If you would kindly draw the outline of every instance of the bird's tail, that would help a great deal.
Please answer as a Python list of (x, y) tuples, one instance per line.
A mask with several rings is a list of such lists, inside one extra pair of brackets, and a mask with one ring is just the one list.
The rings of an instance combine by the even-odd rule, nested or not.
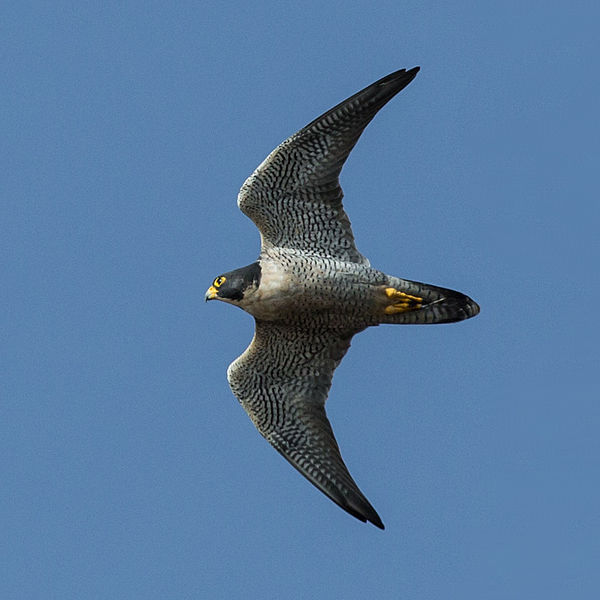
[(389, 277), (389, 286), (386, 290), (388, 304), (384, 309), (384, 314), (381, 318), (381, 323), (400, 324), (431, 324), (456, 322), (476, 316), (480, 310), (478, 304), (466, 295), (456, 291), (427, 284), (401, 279), (394, 277)]

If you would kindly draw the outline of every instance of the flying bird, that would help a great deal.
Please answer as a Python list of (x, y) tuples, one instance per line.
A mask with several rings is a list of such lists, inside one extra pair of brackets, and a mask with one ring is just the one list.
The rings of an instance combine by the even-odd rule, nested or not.
[(217, 276), (206, 293), (205, 300), (219, 300), (238, 306), (255, 318), (255, 334), (247, 350), (228, 367), (227, 376), (232, 391), (266, 440), (314, 485), (353, 517), (384, 529), (380, 517), (354, 481), (343, 460), (324, 407), (335, 370), (349, 348), (353, 336), (368, 327), (383, 324), (425, 324), (457, 322), (477, 315), (480, 307), (467, 296), (456, 291), (390, 276), (372, 267), (356, 246), (348, 217), (343, 207), (339, 176), (344, 163), (366, 126), (383, 106), (413, 80), (420, 67), (393, 72), (345, 100), (281, 143), (246, 180), (238, 195), (238, 208), (253, 221), (262, 236), (259, 260), (247, 266)]

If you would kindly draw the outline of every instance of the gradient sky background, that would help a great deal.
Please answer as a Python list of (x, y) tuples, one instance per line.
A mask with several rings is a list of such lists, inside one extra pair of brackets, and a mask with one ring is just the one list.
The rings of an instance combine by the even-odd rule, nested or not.
[[(2, 366), (0, 415), (0, 597), (5, 598), (376, 598), (547, 599), (598, 598), (600, 550), (598, 282), (599, 18), (596, 2), (382, 2), (123, 2), (4, 2), (0, 13), (2, 153), (0, 179)], [(259, 233), (236, 206), (236, 193), (246, 177), (280, 141), (341, 100), (393, 70), (421, 65), (417, 79), (380, 112), (363, 136), (342, 173), (345, 200), (359, 248), (375, 266), (392, 274), (462, 290), (482, 304), (480, 317), (454, 326), (373, 328), (357, 336), (335, 379), (327, 409), (349, 469), (386, 524), (385, 532), (351, 518), (305, 481), (261, 438), (229, 390), (225, 369), (247, 346), (254, 330), (251, 316), (224, 304), (203, 302), (204, 292), (216, 274), (252, 262), (258, 254)]]

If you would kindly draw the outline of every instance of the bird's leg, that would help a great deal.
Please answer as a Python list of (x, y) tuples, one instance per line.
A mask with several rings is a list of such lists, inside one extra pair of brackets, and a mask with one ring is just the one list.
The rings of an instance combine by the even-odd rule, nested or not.
[(389, 315), (416, 310), (422, 308), (423, 299), (419, 297), (410, 295), (394, 288), (389, 287), (385, 289), (385, 293), (388, 299), (388, 303), (384, 310), (385, 314)]

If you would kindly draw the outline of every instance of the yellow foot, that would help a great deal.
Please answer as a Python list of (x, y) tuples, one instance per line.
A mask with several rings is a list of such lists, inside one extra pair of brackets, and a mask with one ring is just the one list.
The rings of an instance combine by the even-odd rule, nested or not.
[(384, 308), (384, 312), (389, 315), (394, 314), (416, 310), (422, 307), (423, 298), (413, 296), (392, 288), (386, 288), (385, 291), (386, 295), (392, 302)]

